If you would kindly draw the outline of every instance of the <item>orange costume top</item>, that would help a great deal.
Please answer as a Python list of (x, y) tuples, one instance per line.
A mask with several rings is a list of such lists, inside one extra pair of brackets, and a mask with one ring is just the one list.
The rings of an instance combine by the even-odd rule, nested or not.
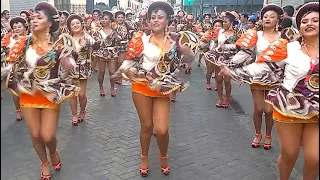
[[(176, 76), (179, 71), (178, 67), (186, 60), (189, 61), (188, 57), (183, 57), (180, 51), (181, 40), (195, 39), (187, 36), (192, 35), (184, 32), (168, 34), (165, 38), (165, 42), (170, 41), (171, 47), (167, 50), (161, 47), (156, 39), (151, 35), (147, 35), (142, 32), (137, 32), (129, 42), (128, 45), (128, 50), (126, 55), (126, 59), (114, 75), (117, 76), (121, 73), (125, 78), (129, 78), (132, 82), (132, 91), (143, 94), (143, 95), (153, 97), (167, 97), (170, 93), (178, 91), (183, 91), (188, 88), (189, 82), (184, 82), (176, 77)], [(192, 44), (192, 42), (187, 41), (183, 43), (187, 43)], [(150, 43), (151, 39), (155, 44)], [(197, 45), (198, 41), (193, 44)], [(131, 75), (134, 74), (134, 77)]]
[(52, 46), (45, 50), (41, 48), (35, 43), (36, 39), (32, 35), (25, 37), (21, 37), (12, 48), (7, 59), (9, 63), (7, 67), (4, 68), (2, 79), (2, 84), (14, 93), (20, 96), (20, 103), (21, 107), (44, 108), (59, 109), (60, 104), (63, 100), (71, 97), (77, 95), (80, 89), (77, 85), (75, 85), (70, 75), (69, 70), (76, 65), (72, 56), (74, 49), (73, 41), (69, 35), (63, 34), (56, 39), (52, 39)]
[(241, 81), (249, 83), (266, 84), (264, 85), (275, 86), (273, 85), (282, 84), (274, 89), (269, 91), (265, 101), (273, 107), (273, 120), (284, 123), (319, 123), (319, 56), (315, 60), (302, 51), (303, 44), (297, 41), (289, 42), (285, 39), (280, 39), (266, 48), (258, 57), (254, 63), (241, 67), (235, 68), (230, 70), (232, 78)]
[[(236, 45), (241, 48), (240, 52), (239, 52), (235, 55), (231, 61), (231, 64), (241, 64), (240, 61), (244, 61), (247, 59), (252, 59), (248, 61), (256, 61), (257, 59), (260, 55), (271, 43), (263, 37), (263, 31), (256, 31), (252, 29), (250, 29), (245, 33), (237, 40)], [(273, 89), (280, 84), (276, 84), (270, 85), (271, 84), (266, 84), (259, 82), (261, 83), (253, 83), (250, 85), (252, 89), (263, 90), (269, 90)], [(253, 59), (252, 58), (250, 52), (253, 52), (254, 50), (256, 55), (255, 59)], [(242, 54), (246, 54), (247, 57), (242, 56)], [(279, 32), (279, 38), (281, 33), (282, 32)]]

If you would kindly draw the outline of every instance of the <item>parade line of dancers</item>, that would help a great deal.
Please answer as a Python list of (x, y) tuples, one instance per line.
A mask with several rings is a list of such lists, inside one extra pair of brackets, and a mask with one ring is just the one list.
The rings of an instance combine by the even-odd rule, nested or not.
[[(176, 15), (171, 5), (163, 1), (154, 1), (146, 10), (142, 10), (137, 17), (139, 21), (133, 21), (134, 12), (116, 9), (102, 12), (98, 9), (94, 9), (91, 15), (77, 15), (64, 11), (60, 12), (48, 2), (39, 2), (31, 11), (21, 11), (20, 16), (11, 18), (8, 10), (1, 13), (1, 78), (2, 90), (9, 90), (13, 95), (17, 121), (24, 120), (29, 130), (34, 148), (41, 162), (41, 180), (51, 180), (51, 167), (58, 172), (63, 166), (57, 149), (56, 130), (62, 101), (69, 99), (72, 114), (71, 121), (73, 126), (85, 120), (87, 100), (87, 81), (91, 76), (93, 71), (97, 71), (101, 97), (107, 94), (104, 85), (105, 72), (107, 67), (110, 78), (110, 88), (109, 92), (112, 97), (116, 96), (116, 84), (132, 83), (132, 97), (141, 125), (140, 133), (141, 155), (140, 172), (141, 176), (149, 176), (148, 159), (151, 136), (155, 133), (159, 148), (160, 171), (165, 175), (169, 175), (170, 169), (168, 158), (170, 103), (176, 101), (177, 94), (186, 90), (190, 83), (179, 78), (178, 71), (184, 68), (186, 74), (191, 73), (192, 62), (197, 58), (206, 60), (206, 89), (217, 91), (218, 101), (215, 108), (228, 108), (230, 104), (231, 86), (231, 79), (250, 84), (254, 105), (253, 122), (255, 130), (251, 148), (263, 147), (266, 151), (272, 148), (272, 128), (275, 123), (280, 147), (280, 153), (278, 161), (280, 180), (289, 180), (292, 171), (302, 145), (304, 161), (303, 180), (315, 180), (319, 173), (319, 2), (312, 2), (301, 5), (296, 12), (292, 6), (281, 7), (271, 4), (264, 5), (257, 17), (250, 17), (246, 14), (239, 14), (233, 10), (214, 14), (205, 14), (199, 19), (181, 10)], [(263, 116), (266, 124), (265, 134), (262, 135), (261, 127)], [(210, 84), (214, 73), (215, 85)], [(78, 101), (81, 108), (78, 112)]]

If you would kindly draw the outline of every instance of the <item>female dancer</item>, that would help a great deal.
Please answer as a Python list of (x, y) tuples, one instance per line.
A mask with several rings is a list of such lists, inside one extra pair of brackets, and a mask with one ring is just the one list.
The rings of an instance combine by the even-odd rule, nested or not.
[[(280, 145), (280, 155), (278, 161), (278, 165), (280, 173), (280, 180), (289, 180), (291, 173), (299, 154), (301, 142), (303, 145), (304, 163), (303, 174), (303, 180), (315, 180), (319, 174), (319, 77), (319, 2), (313, 2), (303, 5), (298, 11), (296, 17), (296, 22), (302, 36), (298, 41), (289, 42), (284, 39), (280, 39), (268, 47), (258, 58), (256, 62), (246, 66), (230, 70), (225, 66), (221, 72), (226, 75), (230, 75), (237, 80), (243, 80), (250, 83), (272, 84), (280, 82), (282, 85), (273, 90), (270, 90), (265, 101), (273, 107), (273, 117), (275, 121), (277, 131)], [(277, 68), (284, 69), (284, 74), (279, 76), (275, 72)]]
[[(100, 88), (100, 96), (105, 96), (105, 91), (103, 85), (103, 84), (105, 73), (106, 66), (108, 65), (108, 70), (110, 78), (114, 73), (116, 69), (116, 61), (119, 55), (119, 51), (117, 47), (117, 46), (120, 42), (120, 38), (112, 26), (113, 20), (113, 16), (112, 12), (108, 11), (103, 11), (101, 23), (102, 25), (102, 29), (94, 33), (93, 34), (93, 38), (94, 36), (95, 40), (102, 42), (101, 43), (99, 50), (93, 52), (93, 54), (99, 61), (99, 67), (98, 80)], [(114, 97), (116, 96), (115, 87), (115, 83), (114, 79), (110, 79), (110, 83), (111, 87), (110, 88), (111, 96)]]
[(30, 21), (30, 15), (28, 11), (23, 10), (23, 11), (20, 12), (20, 17), (24, 18), (29, 25)]
[[(202, 44), (205, 48), (203, 49), (203, 53), (205, 53), (209, 51), (211, 46), (213, 45), (213, 42), (211, 40), (218, 36), (217, 32), (219, 32), (219, 30), (222, 26), (223, 22), (223, 20), (217, 19), (213, 21), (213, 32), (216, 32), (215, 36), (211, 31), (211, 30), (206, 31), (206, 33), (202, 36), (202, 40), (203, 44)], [(211, 84), (211, 80), (213, 72), (214, 74), (214, 69), (215, 67), (211, 62), (207, 61), (205, 61), (206, 63), (206, 86), (207, 90), (211, 90), (212, 89)], [(214, 89), (217, 90), (217, 88)]]
[(63, 33), (69, 33), (69, 31), (66, 24), (66, 21), (70, 14), (68, 13), (70, 12), (64, 11), (60, 12), (59, 13), (59, 17), (60, 15), (59, 21), (60, 25), (59, 23), (59, 28), (58, 33), (59, 35)]
[[(153, 127), (156, 132), (156, 136), (160, 152), (160, 158), (161, 170), (164, 175), (169, 175), (170, 169), (167, 161), (168, 157), (168, 150), (169, 138), (168, 127), (170, 108), (170, 103), (169, 94), (173, 91), (178, 90), (182, 91), (187, 88), (187, 84), (183, 83), (171, 76), (172, 72), (178, 67), (180, 63), (180, 58), (183, 53), (185, 62), (193, 61), (194, 56), (189, 47), (179, 44), (177, 35), (167, 34), (166, 30), (168, 26), (168, 22), (174, 13), (173, 9), (170, 4), (162, 1), (155, 1), (149, 7), (147, 13), (152, 34), (148, 36), (141, 32), (136, 33), (128, 45), (127, 59), (113, 77), (115, 77), (121, 73), (122, 67), (128, 64), (136, 64), (136, 59), (142, 59), (143, 63), (136, 69), (129, 66), (124, 72), (128, 78), (133, 81), (132, 90), (133, 101), (137, 110), (141, 125), (140, 137), (141, 147), (141, 161), (140, 172), (141, 176), (148, 176), (148, 156), (149, 148)], [(158, 81), (160, 76), (164, 78), (161, 82)], [(165, 82), (166, 85), (162, 86)]]
[[(168, 28), (168, 33), (176, 33), (177, 31), (177, 21), (176, 19), (172, 19), (174, 20), (170, 21), (168, 25), (169, 25)], [(176, 102), (176, 98), (177, 96), (176, 92), (172, 92), (174, 93), (171, 93), (170, 98), (171, 102)], [(155, 130), (154, 132), (153, 132), (155, 136), (156, 134)]]
[[(186, 15), (186, 18), (185, 16), (186, 21), (182, 28), (183, 31), (188, 31), (192, 32), (197, 33), (197, 29), (194, 25), (193, 23), (194, 21), (194, 17), (191, 15)], [(184, 63), (185, 69), (186, 67), (185, 74), (190, 74), (192, 70), (192, 63), (186, 63), (185, 65)]]
[(249, 29), (256, 30), (257, 30), (256, 24), (256, 20), (254, 19), (249, 19), (248, 24)]
[[(97, 31), (99, 31), (101, 28), (101, 24), (100, 20), (101, 12), (99, 9), (93, 9), (92, 14), (92, 21), (90, 23), (89, 30), (89, 34), (91, 35)], [(93, 56), (92, 59), (92, 67), (97, 73), (98, 69), (98, 57)]]
[[(28, 35), (28, 25), (27, 20), (21, 17), (15, 17), (10, 20), (10, 26), (12, 30), (12, 33), (6, 35), (1, 41), (1, 48), (5, 54), (5, 57), (7, 57), (9, 53), (10, 50), (19, 38), (26, 38), (24, 37)], [(19, 95), (14, 93), (14, 90), (13, 92), (13, 100), (15, 105), (16, 111), (16, 119), (17, 121), (21, 121), (22, 120), (22, 116), (20, 106), (20, 100)]]
[[(214, 36), (216, 42), (215, 42), (214, 46), (218, 46), (217, 47), (228, 44), (234, 44), (236, 40), (236, 33), (235, 33), (233, 28), (236, 22), (236, 21), (238, 15), (234, 12), (226, 12), (226, 15), (223, 20), (223, 28), (221, 29), (217, 29), (214, 33), (218, 34), (216, 35), (218, 36)], [(212, 61), (212, 58), (206, 58), (207, 61), (215, 66), (214, 68), (216, 84), (217, 88), (218, 101), (216, 105), (216, 107), (221, 108), (228, 108), (230, 103), (231, 87), (231, 79), (228, 77), (219, 76), (218, 74), (220, 70), (220, 66), (216, 66), (215, 62)], [(231, 58), (232, 55), (233, 54), (225, 50), (224, 55), (226, 60)], [(226, 91), (226, 95), (227, 96), (223, 97), (223, 81), (225, 86)], [(213, 52), (208, 52), (209, 54)], [(210, 76), (207, 76), (207, 80), (208, 78)]]
[[(91, 66), (91, 54), (92, 50), (91, 48), (95, 42), (93, 38), (88, 34), (84, 30), (84, 26), (83, 19), (78, 15), (73, 14), (68, 17), (67, 22), (67, 27), (74, 41), (77, 55), (76, 56), (77, 67), (74, 68), (71, 72), (72, 76), (76, 79), (80, 79), (80, 91), (78, 97), (72, 97), (70, 100), (71, 108), (73, 117), (72, 118), (72, 124), (77, 127), (78, 122), (82, 122), (85, 118), (87, 101), (86, 91), (87, 85), (87, 79), (92, 75)], [(77, 108), (77, 100), (79, 97), (80, 108), (80, 112), (78, 117)]]
[[(125, 21), (125, 12), (121, 11), (123, 10), (118, 10), (115, 14), (115, 20), (117, 25), (115, 28), (117, 33), (121, 38), (120, 44), (119, 47), (119, 55), (117, 64), (117, 68), (119, 68), (125, 59), (128, 44), (128, 40), (130, 39), (131, 34), (134, 30), (134, 27), (132, 27), (126, 22)], [(121, 78), (115, 83), (119, 84), (122, 84), (122, 79)]]
[[(6, 81), (7, 87), (20, 94), (20, 103), (25, 120), (30, 132), (33, 146), (41, 161), (42, 172), (41, 173), (41, 180), (51, 180), (50, 169), (50, 165), (47, 156), (46, 147), (48, 148), (51, 161), (54, 170), (59, 171), (62, 165), (57, 151), (56, 128), (57, 130), (61, 102), (65, 99), (75, 95), (79, 92), (79, 87), (73, 85), (68, 71), (76, 65), (74, 60), (71, 54), (73, 50), (72, 41), (68, 35), (61, 36), (57, 39), (51, 34), (58, 30), (59, 23), (57, 10), (50, 4), (46, 2), (39, 2), (35, 7), (33, 23), (33, 34), (24, 38), (20, 38), (11, 50), (8, 58), (9, 66), (6, 68), (7, 76), (1, 80)], [(12, 71), (12, 68), (15, 64), (16, 66)]]
[[(242, 42), (249, 37), (250, 41), (246, 42), (249, 45), (244, 48), (251, 50), (255, 48), (255, 52), (256, 56), (259, 56), (263, 50), (264, 50), (273, 42), (277, 41), (280, 37), (281, 32), (278, 31), (277, 27), (281, 19), (280, 19), (283, 13), (283, 11), (281, 7), (274, 5), (268, 5), (262, 8), (260, 16), (262, 19), (263, 31), (258, 31), (250, 30), (240, 38), (236, 44), (243, 48)], [(265, 137), (265, 141), (263, 146), (265, 150), (269, 150), (272, 146), (271, 141), (271, 134), (273, 125), (273, 121), (272, 114), (273, 110), (271, 106), (265, 103), (265, 98), (268, 93), (268, 91), (275, 88), (275, 86), (256, 84), (250, 84), (254, 105), (253, 119), (255, 130), (255, 138), (251, 144), (252, 148), (256, 148), (260, 147), (260, 142), (262, 138), (261, 130), (262, 118), (263, 113), (265, 117), (266, 128)], [(239, 56), (235, 56), (232, 61), (236, 61)]]

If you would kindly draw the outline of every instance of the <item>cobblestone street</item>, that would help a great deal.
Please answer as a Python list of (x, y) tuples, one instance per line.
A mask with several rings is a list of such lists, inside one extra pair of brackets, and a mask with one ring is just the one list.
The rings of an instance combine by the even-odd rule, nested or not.
[[(52, 172), (52, 180), (136, 180), (140, 179), (157, 180), (167, 179), (176, 180), (278, 180), (277, 160), (279, 151), (275, 134), (273, 140), (274, 148), (267, 152), (263, 148), (252, 149), (250, 144), (253, 139), (251, 113), (246, 109), (252, 109), (252, 100), (249, 91), (234, 84), (233, 89), (233, 98), (229, 109), (217, 109), (215, 105), (217, 101), (216, 91), (207, 91), (205, 86), (203, 69), (195, 66), (191, 75), (182, 75), (190, 79), (191, 84), (188, 90), (177, 97), (177, 102), (172, 104), (171, 108), (170, 131), (169, 160), (171, 168), (170, 175), (166, 177), (162, 175), (158, 158), (158, 148), (154, 136), (152, 140), (149, 155), (149, 175), (146, 179), (139, 176), (140, 151), (139, 134), (140, 124), (131, 97), (131, 86), (118, 86), (116, 99), (109, 96), (109, 87), (105, 88), (108, 94), (104, 97), (100, 97), (96, 74), (94, 73), (88, 84), (88, 101), (86, 118), (84, 122), (75, 127), (71, 125), (71, 111), (68, 101), (64, 102), (61, 109), (59, 126), (57, 134), (58, 138), (58, 148), (62, 161), (63, 166), (60, 172)], [(40, 162), (32, 146), (30, 137), (25, 122), (15, 122), (15, 111), (11, 95), (5, 92), (1, 101), (1, 180), (38, 180), (40, 176)], [(301, 171), (293, 170), (292, 180), (301, 180)], [(247, 105), (242, 99), (247, 96)], [(105, 83), (109, 86), (108, 76)]]

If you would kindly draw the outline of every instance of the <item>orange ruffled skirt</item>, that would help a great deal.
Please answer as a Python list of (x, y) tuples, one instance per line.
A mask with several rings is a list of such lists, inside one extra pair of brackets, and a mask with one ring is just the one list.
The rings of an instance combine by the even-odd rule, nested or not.
[(311, 119), (305, 120), (306, 119), (301, 119), (292, 117), (288, 117), (282, 114), (275, 109), (273, 109), (273, 117), (274, 121), (275, 121), (283, 123), (319, 123), (319, 121), (318, 117), (315, 117)]
[(41, 108), (54, 109), (58, 110), (60, 108), (60, 104), (56, 104), (51, 102), (43, 95), (39, 92), (37, 92), (33, 95), (31, 95), (23, 93), (20, 96), (20, 105), (21, 107), (34, 108)]
[(149, 89), (146, 85), (138, 83), (132, 83), (132, 92), (140, 93), (140, 94), (151, 97), (169, 97), (169, 95), (165, 95), (161, 94), (155, 90), (153, 90)]

